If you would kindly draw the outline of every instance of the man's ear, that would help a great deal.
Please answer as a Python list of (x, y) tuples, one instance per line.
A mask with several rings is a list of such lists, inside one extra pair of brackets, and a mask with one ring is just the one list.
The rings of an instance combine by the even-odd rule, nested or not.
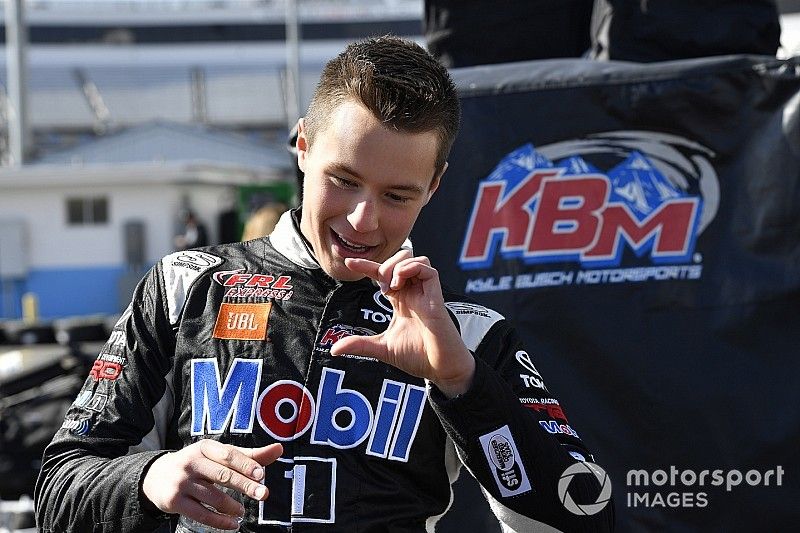
[(427, 198), (424, 205), (428, 203), (438, 188), (441, 182), (441, 178), (448, 167), (448, 162), (445, 162), (443, 166), (441, 171), (434, 177), (432, 181), (427, 194)]
[(305, 120), (302, 116), (298, 121), (297, 126), (298, 130), (296, 146), (297, 158), (298, 165), (301, 171), (304, 173), (306, 172), (305, 166), (309, 145), (306, 133)]

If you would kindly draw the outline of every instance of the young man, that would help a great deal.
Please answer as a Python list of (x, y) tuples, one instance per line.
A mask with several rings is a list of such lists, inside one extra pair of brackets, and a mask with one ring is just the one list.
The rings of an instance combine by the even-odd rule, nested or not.
[[(499, 519), (514, 531), (530, 531), (551, 526), (570, 531), (611, 529), (612, 507), (590, 517), (567, 512), (556, 494), (560, 476), (572, 463), (590, 456), (539, 377), (520, 382), (520, 363), (532, 368), (530, 358), (500, 314), (442, 291), (437, 272), (426, 258), (414, 256), (406, 240), (419, 213), (439, 186), (460, 117), (455, 89), (446, 71), (416, 44), (386, 36), (354, 44), (326, 66), (306, 118), (298, 125), (298, 164), (305, 174), (302, 208), (285, 214), (269, 238), (177, 253), (165, 257), (141, 283), (58, 434), (46, 452), (36, 495), (38, 526), (44, 531), (149, 531), (176, 513), (219, 528), (234, 528), (242, 515), (241, 531), (431, 531), (450, 505), (452, 484), (462, 464), (480, 481)], [(589, 476), (576, 476), (569, 492), (576, 501), (592, 501), (600, 490)]]

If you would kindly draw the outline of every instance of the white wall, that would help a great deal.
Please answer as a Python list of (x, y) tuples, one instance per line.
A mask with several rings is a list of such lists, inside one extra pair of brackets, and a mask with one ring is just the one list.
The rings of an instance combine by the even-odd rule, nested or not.
[[(223, 209), (225, 198), (229, 196), (229, 187), (218, 185), (189, 186), (149, 185), (145, 186), (126, 185), (122, 186), (62, 186), (45, 189), (29, 188), (12, 191), (5, 189), (0, 192), (0, 217), (7, 219), (15, 218), (26, 220), (28, 259), (31, 268), (38, 268), (118, 266), (124, 263), (123, 227), (126, 221), (141, 220), (145, 223), (146, 259), (152, 264), (172, 250), (175, 227), (183, 196), (188, 196), (190, 205), (207, 225), (212, 243), (216, 238), (216, 222), (218, 213)], [(67, 226), (66, 221), (66, 197), (107, 196), (109, 200), (109, 223), (104, 225)]]
[(116, 265), (124, 262), (123, 228), (126, 221), (143, 220), (145, 225), (146, 260), (150, 263), (154, 263), (162, 257), (173, 250), (174, 227), (179, 207), (180, 197), (178, 188), (173, 185), (149, 185), (140, 187), (128, 185), (117, 188), (113, 195), (112, 218), (115, 225), (115, 238), (118, 242), (117, 251), (115, 258)]
[(27, 240), (29, 264), (32, 268), (116, 264), (111, 258), (116, 250), (116, 244), (112, 238), (113, 225), (100, 226), (66, 227), (66, 195), (103, 194), (99, 191), (57, 187), (46, 189), (28, 189), (13, 191), (6, 189), (0, 195), (0, 210), (4, 217), (25, 219), (27, 228)]

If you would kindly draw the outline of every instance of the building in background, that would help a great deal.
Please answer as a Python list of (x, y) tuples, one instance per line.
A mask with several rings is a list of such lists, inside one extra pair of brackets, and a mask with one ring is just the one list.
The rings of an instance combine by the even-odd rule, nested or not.
[[(154, 122), (132, 127), (62, 152), (42, 156), (37, 163), (5, 171), (0, 182), (0, 228), (7, 227), (0, 235), (11, 234), (13, 228), (22, 235), (21, 270), (17, 269), (16, 280), (5, 284), (3, 310), (6, 315), (13, 314), (15, 304), (26, 291), (39, 295), (41, 315), (49, 317), (83, 314), (118, 312), (128, 301), (134, 285), (146, 269), (172, 250), (176, 210), (191, 209), (209, 228), (212, 242), (219, 242), (218, 218), (236, 207), (239, 187), (276, 188), (276, 195), (287, 189), (286, 177), (291, 172), (291, 162), (285, 150), (258, 144), (231, 132), (210, 131), (204, 126)], [(6, 252), (0, 240), (0, 253)]]

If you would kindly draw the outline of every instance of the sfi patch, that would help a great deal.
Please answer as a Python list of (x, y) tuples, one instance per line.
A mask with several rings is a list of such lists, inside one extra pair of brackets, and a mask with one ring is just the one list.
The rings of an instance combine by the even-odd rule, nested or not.
[(268, 319), (272, 303), (222, 303), (216, 321), (213, 334), (214, 338), (223, 339), (246, 340), (262, 340), (266, 339)]
[(500, 491), (502, 497), (512, 497), (530, 491), (531, 486), (509, 427), (506, 425), (496, 430), (479, 437), (482, 449), (485, 455), (490, 469)]

